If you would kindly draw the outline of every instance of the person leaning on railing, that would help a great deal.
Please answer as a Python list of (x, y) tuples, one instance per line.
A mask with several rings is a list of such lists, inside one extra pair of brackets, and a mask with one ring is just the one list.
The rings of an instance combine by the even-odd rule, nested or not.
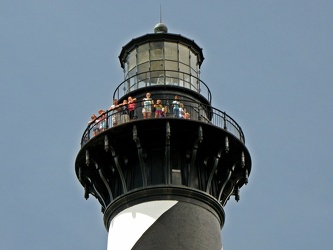
[(134, 119), (138, 119), (137, 118), (135, 114), (136, 111), (135, 110), (136, 104), (135, 103), (137, 99), (136, 98), (132, 98), (130, 95), (128, 98), (128, 104), (129, 116), (130, 120)]
[[(93, 123), (98, 123), (99, 120), (97, 120), (97, 116), (94, 114), (91, 115), (91, 119), (88, 123), (88, 127), (89, 125), (93, 126)], [(100, 129), (96, 126), (94, 126), (93, 129), (93, 134), (94, 136), (98, 134), (99, 130)]]
[(118, 101), (119, 100), (115, 99), (114, 98), (113, 103), (109, 109), (110, 112), (111, 110), (112, 122), (112, 126), (116, 126), (119, 122), (117, 108), (119, 107), (118, 102)]
[(100, 132), (106, 129), (106, 118), (105, 111), (101, 109), (97, 112), (100, 114), (98, 122), (99, 124), (99, 132)]

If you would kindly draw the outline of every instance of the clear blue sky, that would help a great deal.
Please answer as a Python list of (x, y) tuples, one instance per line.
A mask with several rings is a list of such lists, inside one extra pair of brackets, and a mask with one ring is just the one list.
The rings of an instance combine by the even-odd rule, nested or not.
[[(201, 71), (201, 78), (210, 88), (213, 94), (213, 106), (230, 114), (243, 129), (253, 162), (253, 169), (248, 185), (242, 188), (238, 204), (232, 198), (225, 207), (226, 221), (222, 233), (224, 250), (257, 249), (331, 249), (333, 245), (333, 202), (332, 198), (333, 118), (333, 0), (296, 0), (182, 1), (171, 0), (161, 2), (163, 11), (162, 17), (170, 32), (180, 34), (194, 40), (203, 50), (205, 58)], [(0, 186), (1, 195), (0, 218), (0, 249), (12, 250), (21, 249), (43, 250), (48, 249), (106, 249), (107, 234), (98, 202), (92, 196), (87, 202), (83, 197), (83, 190), (74, 174), (74, 163), (82, 133), (91, 114), (111, 105), (113, 91), (123, 79), (118, 57), (122, 46), (133, 38), (153, 31), (153, 27), (159, 20), (159, 2), (146, 0), (134, 1), (124, 0), (108, 1), (74, 0), (0, 0), (0, 99), (1, 120), (0, 131), (0, 157), (1, 163)]]

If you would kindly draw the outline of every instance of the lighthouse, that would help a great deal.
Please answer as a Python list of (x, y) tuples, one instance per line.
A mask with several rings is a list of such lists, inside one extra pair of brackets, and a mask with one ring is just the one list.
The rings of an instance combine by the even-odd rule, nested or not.
[(113, 92), (114, 105), (89, 123), (82, 136), (81, 147), (75, 162), (75, 170), (77, 177), (84, 189), (84, 198), (95, 197), (100, 203), (108, 236), (107, 248), (129, 250), (148, 249), (198, 249), (221, 250), (222, 246), (221, 232), (225, 219), (224, 207), (232, 196), (238, 201), (240, 197), (240, 189), (247, 183), (251, 170), (251, 158), (245, 143), (245, 137), (240, 126), (230, 115), (212, 106), (212, 95), (207, 84), (200, 79), (200, 69), (204, 59), (202, 49), (192, 40), (179, 34), (169, 33), (166, 25), (161, 22), (154, 27), (154, 32), (135, 38), (122, 47), (119, 57), (124, 79)]

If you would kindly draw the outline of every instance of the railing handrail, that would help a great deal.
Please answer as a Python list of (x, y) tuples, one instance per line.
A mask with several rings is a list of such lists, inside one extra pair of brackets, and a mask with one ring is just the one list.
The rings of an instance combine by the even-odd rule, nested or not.
[[(224, 112), (209, 105), (206, 105), (199, 102), (188, 99), (179, 101), (184, 104), (184, 109), (191, 112), (190, 115), (191, 115), (190, 120), (194, 120), (210, 124), (216, 126), (225, 130), (231, 133), (237, 137), (241, 141), (245, 144), (245, 138), (242, 130), (235, 120)], [(99, 116), (87, 126), (81, 139), (81, 146), (83, 146), (88, 140), (92, 138), (96, 130), (98, 133), (109, 128), (116, 126), (114, 122), (117, 118), (119, 121), (122, 111), (123, 113), (122, 107), (123, 105), (119, 104), (116, 108), (112, 110), (108, 110), (103, 114)], [(172, 100), (168, 99), (160, 99), (164, 101), (171, 102), (166, 104), (164, 103), (163, 107), (167, 106), (169, 110), (165, 118), (154, 118), (154, 112), (152, 112), (151, 119), (158, 119), (173, 118), (170, 116), (171, 110)], [(142, 109), (143, 105), (141, 100), (135, 101), (135, 107), (136, 115), (135, 119), (143, 119), (137, 113)], [(174, 118), (177, 119), (184, 119), (182, 118)]]

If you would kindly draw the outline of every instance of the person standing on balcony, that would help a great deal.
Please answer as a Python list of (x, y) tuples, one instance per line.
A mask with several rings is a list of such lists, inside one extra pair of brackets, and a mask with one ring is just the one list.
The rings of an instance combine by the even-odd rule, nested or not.
[(146, 97), (144, 98), (143, 99), (143, 110), (142, 108), (143, 117), (144, 119), (149, 118), (151, 117), (152, 107), (152, 106), (154, 103), (155, 102), (151, 99), (151, 95), (148, 91), (148, 93), (146, 93)]
[(98, 135), (99, 128), (94, 124), (98, 123), (98, 120), (96, 120), (97, 118), (95, 114), (92, 114), (91, 117), (91, 119), (88, 123), (89, 126), (92, 126), (93, 133), (94, 137), (97, 133)]
[(178, 94), (177, 96), (176, 94), (175, 99), (172, 103), (173, 107), (173, 117), (178, 118), (179, 118), (179, 106), (180, 104)]
[(114, 98), (113, 103), (109, 109), (111, 111), (112, 121), (112, 126), (114, 126), (118, 125), (119, 121), (120, 121), (120, 117), (119, 117), (120, 115), (117, 110), (118, 106), (119, 108), (118, 101), (119, 100), (115, 99)]
[(135, 114), (136, 110), (135, 112), (135, 105), (136, 107), (135, 101), (136, 103), (136, 98), (132, 98), (130, 95), (128, 98), (128, 104), (129, 116), (130, 120), (135, 119), (137, 118)]
[(162, 112), (163, 106), (161, 100), (157, 100), (155, 106), (154, 104), (155, 112), (155, 118), (159, 118), (162, 117), (163, 110)]
[(98, 112), (100, 116), (99, 117), (99, 132), (104, 131), (106, 128), (106, 118), (105, 111), (101, 109)]
[(121, 121), (121, 123), (125, 123), (130, 121), (129, 114), (128, 103), (126, 99), (125, 99), (121, 105), (122, 105)]
[(179, 108), (179, 118), (184, 118), (184, 116), (186, 112), (186, 110), (184, 108), (184, 104), (182, 103), (180, 103)]
[(168, 106), (167, 105), (163, 107), (162, 110), (162, 117), (167, 117), (168, 115)]

